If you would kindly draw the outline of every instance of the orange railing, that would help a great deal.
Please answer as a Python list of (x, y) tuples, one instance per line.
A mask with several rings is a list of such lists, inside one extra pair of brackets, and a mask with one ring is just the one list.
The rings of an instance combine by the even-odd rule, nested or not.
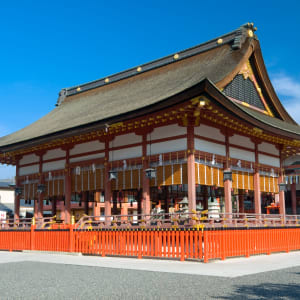
[(38, 224), (22, 221), (12, 224), (6, 223), (5, 227), (0, 228), (0, 250), (28, 250), (74, 252), (104, 256), (120, 256), (166, 258), (171, 258), (183, 260), (190, 259), (202, 260), (206, 262), (212, 259), (224, 259), (228, 257), (247, 256), (258, 254), (269, 254), (273, 252), (287, 252), (293, 250), (300, 250), (300, 229), (297, 216), (271, 216), (267, 218), (255, 215), (250, 218), (243, 215), (222, 216), (212, 219), (203, 217), (203, 215), (189, 214), (185, 217), (178, 215), (170, 215), (166, 218), (148, 217), (135, 219), (133, 224), (129, 219), (109, 217), (109, 224), (106, 223), (107, 218), (101, 220), (97, 217), (84, 217), (78, 224), (66, 225), (56, 224), (54, 219), (48, 220), (40, 220)]

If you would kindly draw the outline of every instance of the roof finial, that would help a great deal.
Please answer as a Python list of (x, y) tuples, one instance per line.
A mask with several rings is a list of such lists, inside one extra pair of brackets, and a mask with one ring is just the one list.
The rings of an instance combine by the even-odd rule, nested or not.
[(254, 23), (247, 23), (243, 25), (237, 30), (236, 31), (236, 36), (233, 43), (232, 48), (235, 49), (240, 49), (247, 37), (252, 38), (254, 37), (254, 33), (257, 29), (258, 28), (254, 27)]
[(57, 101), (56, 106), (58, 106), (63, 102), (66, 97), (67, 93), (67, 90), (66, 89), (63, 89), (59, 92), (59, 96)]

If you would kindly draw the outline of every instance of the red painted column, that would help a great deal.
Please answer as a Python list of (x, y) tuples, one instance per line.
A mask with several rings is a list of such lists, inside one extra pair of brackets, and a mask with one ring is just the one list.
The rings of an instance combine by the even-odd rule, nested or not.
[(261, 214), (261, 200), (260, 181), (260, 176), (258, 167), (259, 163), (258, 154), (258, 145), (259, 144), (255, 143), (255, 165), (256, 163), (255, 172), (253, 177), (254, 183), (253, 181), (254, 187), (254, 198), (255, 210), (255, 214)]
[[(281, 214), (285, 216), (285, 191), (280, 191), (279, 194), (280, 213)], [(283, 163), (282, 152), (280, 148), (280, 172), (279, 183), (283, 183), (284, 182), (284, 178), (283, 173), (284, 175)]]
[(188, 152), (187, 161), (188, 191), (189, 211), (194, 210), (196, 210), (196, 192), (195, 171), (195, 165), (194, 144), (194, 124), (189, 124), (187, 128), (187, 146)]
[(65, 196), (64, 215), (64, 223), (66, 224), (70, 224), (71, 222), (71, 170), (69, 166), (69, 149), (66, 149), (66, 160), (65, 179), (65, 183), (64, 181), (65, 187)]
[[(20, 216), (20, 201), (21, 195), (16, 195), (15, 193), (14, 210), (14, 221), (16, 222), (17, 218), (18, 220)], [(19, 172), (19, 161), (17, 161), (16, 168), (16, 187), (20, 187)]]
[[(232, 197), (231, 192), (232, 186), (232, 182), (231, 180), (227, 180), (225, 181), (224, 182), (224, 188), (225, 206), (225, 213), (230, 214), (225, 217), (231, 218), (232, 210)], [(230, 160), (229, 137), (227, 133), (225, 136), (226, 155), (225, 170), (230, 170)]]
[(291, 194), (292, 214), (296, 215), (297, 213), (297, 206), (296, 191), (296, 184), (294, 181), (291, 185)]
[(142, 146), (142, 150), (143, 168), (142, 172), (143, 186), (143, 206), (142, 204), (143, 210), (143, 214), (146, 215), (150, 215), (151, 211), (150, 192), (150, 180), (146, 177), (145, 172), (145, 170), (149, 167), (149, 163), (147, 159), (147, 134), (143, 134)]
[[(38, 193), (38, 200), (37, 217), (39, 218), (43, 218), (43, 205), (44, 193)], [(44, 152), (41, 152), (39, 155), (40, 159), (39, 160), (39, 174), (40, 178), (39, 180), (39, 184), (43, 184), (42, 168), (43, 162), (43, 156)]]
[[(279, 198), (280, 210), (280, 214), (285, 215), (285, 193), (284, 191), (280, 191), (279, 194)], [(284, 181), (284, 177), (282, 173), (279, 178), (279, 183), (283, 183)]]
[(108, 226), (111, 222), (111, 217), (110, 219), (111, 213), (111, 204), (112, 196), (111, 187), (111, 183), (109, 179), (109, 170), (110, 170), (108, 162), (109, 160), (109, 142), (107, 139), (105, 142), (105, 171), (104, 182), (105, 188), (104, 186), (105, 194), (104, 198), (105, 202), (105, 214), (106, 218), (105, 222)]
[(44, 196), (43, 193), (39, 193), (38, 200), (38, 208), (37, 217), (39, 218), (43, 218), (43, 200)]
[(255, 210), (255, 214), (261, 214), (261, 200), (260, 183), (260, 175), (257, 169), (254, 174), (253, 181), (254, 179), (254, 196)]
[(122, 203), (121, 214), (122, 215), (128, 215), (128, 203)]
[(95, 192), (94, 196), (93, 211), (93, 216), (98, 217), (100, 217), (101, 212), (100, 209), (101, 209), (100, 206), (100, 201), (101, 193), (102, 192), (99, 191)]
[(37, 219), (38, 217), (38, 200), (34, 200), (34, 218)]
[(232, 182), (231, 180), (228, 180), (224, 181), (224, 187), (225, 205), (225, 213), (230, 215), (227, 216), (225, 217), (230, 218), (231, 218), (232, 210), (232, 196), (231, 194)]

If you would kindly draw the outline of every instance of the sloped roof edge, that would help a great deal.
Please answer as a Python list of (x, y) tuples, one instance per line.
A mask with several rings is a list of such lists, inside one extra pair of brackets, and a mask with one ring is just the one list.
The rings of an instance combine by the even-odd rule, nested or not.
[(159, 59), (155, 60), (149, 62), (129, 69), (118, 73), (107, 76), (97, 80), (85, 83), (71, 87), (62, 89), (59, 93), (59, 96), (57, 101), (56, 106), (59, 106), (65, 99), (67, 97), (81, 93), (125, 79), (151, 70), (182, 60), (201, 53), (221, 46), (225, 44), (231, 43), (232, 49), (240, 49), (247, 36), (249, 36), (249, 31), (251, 32), (250, 37), (252, 33), (256, 39), (256, 37), (253, 32), (257, 30), (252, 23), (246, 23), (237, 29), (233, 31), (195, 46), (172, 54)]

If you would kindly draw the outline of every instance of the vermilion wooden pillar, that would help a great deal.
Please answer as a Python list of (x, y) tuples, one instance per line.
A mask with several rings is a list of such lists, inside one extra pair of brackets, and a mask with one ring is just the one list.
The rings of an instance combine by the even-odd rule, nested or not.
[(38, 217), (38, 200), (35, 199), (34, 202), (34, 218), (37, 219)]
[(230, 214), (226, 217), (231, 218), (232, 210), (232, 196), (231, 194), (232, 182), (231, 180), (228, 180), (224, 181), (224, 188), (225, 206), (225, 213)]
[[(280, 214), (285, 215), (285, 191), (279, 191), (279, 198), (280, 210)], [(282, 149), (280, 149), (280, 172), (279, 183), (284, 183), (284, 178), (283, 174), (284, 174), (283, 166)]]
[(101, 193), (102, 192), (98, 191), (94, 193), (94, 197), (93, 210), (93, 216), (98, 217), (100, 217), (101, 212), (100, 209), (101, 209), (100, 207), (100, 203), (99, 205), (100, 201)]
[[(44, 193), (38, 193), (38, 199), (37, 218), (43, 218), (43, 205)], [(39, 153), (40, 160), (39, 161), (39, 173), (40, 175), (39, 184), (44, 184), (42, 174), (43, 168), (42, 170), (43, 160), (43, 156), (44, 152), (40, 152), (42, 153)]]
[(43, 200), (44, 196), (43, 193), (40, 193), (38, 197), (38, 210), (37, 217), (39, 218), (43, 218)]
[(196, 210), (196, 192), (195, 171), (195, 165), (194, 144), (194, 124), (189, 124), (187, 128), (187, 146), (188, 152), (187, 161), (188, 191), (189, 211), (194, 210)]
[[(280, 210), (280, 214), (285, 215), (285, 192), (283, 191), (279, 191), (279, 198)], [(283, 183), (284, 181), (284, 177), (282, 173), (279, 178), (279, 183)]]
[(71, 222), (71, 170), (69, 166), (69, 149), (66, 149), (66, 161), (65, 180), (65, 194), (64, 217), (64, 221), (66, 224), (70, 224)]
[(143, 162), (142, 178), (143, 190), (143, 204), (142, 206), (144, 215), (150, 215), (151, 211), (150, 192), (150, 180), (146, 177), (145, 172), (145, 170), (149, 167), (150, 167), (149, 163), (146, 158), (147, 158), (147, 134), (143, 134), (142, 145), (142, 152), (143, 158), (142, 156)]
[(292, 210), (292, 214), (295, 214), (293, 215), (297, 214), (297, 206), (296, 191), (296, 184), (294, 181), (291, 185), (291, 194)]
[(109, 170), (110, 170), (108, 162), (109, 162), (109, 142), (107, 139), (105, 142), (105, 171), (104, 182), (105, 188), (104, 186), (105, 192), (105, 197), (104, 195), (105, 205), (105, 214), (106, 218), (105, 222), (106, 224), (110, 224), (111, 222), (110, 215), (111, 217), (111, 204), (112, 196), (111, 187), (111, 183), (109, 179)]
[(255, 210), (255, 214), (261, 214), (261, 200), (260, 183), (260, 175), (257, 169), (254, 174), (253, 181), (254, 179), (254, 198)]
[[(20, 216), (20, 201), (21, 195), (16, 195), (15, 193), (14, 210), (14, 221), (16, 222), (17, 218), (18, 220)], [(19, 174), (19, 161), (17, 161), (16, 168), (16, 187), (20, 187)]]
[[(224, 181), (224, 189), (225, 207), (225, 213), (229, 214), (227, 217), (231, 218), (232, 210), (232, 197), (231, 192), (232, 186), (232, 182), (231, 180), (228, 180)], [(225, 135), (226, 157), (225, 168), (225, 170), (230, 170), (230, 160), (229, 137), (227, 133)]]
[(255, 172), (253, 177), (254, 183), (253, 181), (254, 187), (254, 200), (255, 210), (255, 214), (261, 214), (261, 200), (260, 181), (260, 177), (259, 170), (257, 166), (259, 165), (258, 152), (258, 145), (259, 144), (255, 143), (255, 165), (256, 163)]

